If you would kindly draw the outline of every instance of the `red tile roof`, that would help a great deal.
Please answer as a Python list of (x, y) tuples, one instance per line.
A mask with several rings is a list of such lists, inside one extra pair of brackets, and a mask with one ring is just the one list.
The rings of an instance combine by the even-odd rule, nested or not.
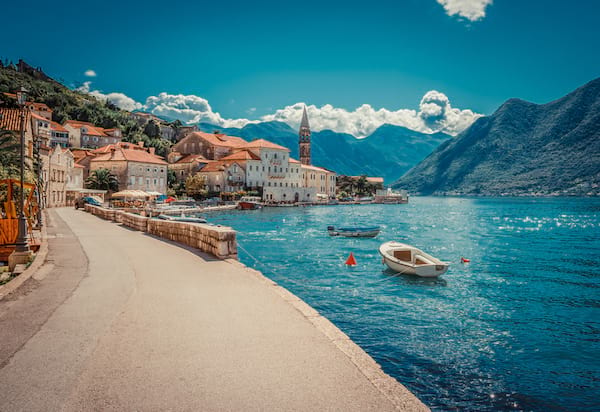
[(236, 161), (256, 160), (260, 160), (260, 157), (248, 150), (242, 150), (240, 151), (239, 151), (222, 158), (221, 161), (233, 161), (238, 160)]
[(207, 159), (203, 156), (202, 155), (190, 154), (191, 155), (187, 155), (175, 162), (176, 164), (180, 164), (191, 163), (195, 161), (206, 161)]
[(94, 125), (88, 122), (77, 121), (73, 120), (68, 120), (65, 122), (65, 126), (68, 125), (73, 128), (78, 129), (85, 127), (87, 131), (86, 130), (85, 134), (93, 136), (98, 136), (105, 137), (106, 135), (103, 128), (94, 126)]
[[(21, 112), (19, 108), (0, 108), (0, 129), (15, 131), (21, 131), (21, 120), (20, 116)], [(31, 111), (25, 110), (26, 120), (26, 124), (30, 121), (31, 115)]]
[(289, 158), (289, 163), (300, 164), (300, 161), (297, 160), (292, 158)]
[[(49, 108), (46, 104), (42, 103), (27, 101), (26, 100), (26, 105), (30, 107), (33, 107), (34, 110), (40, 111), (44, 111), (53, 112), (53, 110)], [(16, 99), (16, 94), (12, 93), (4, 92), (4, 95), (11, 98)]]
[(106, 145), (92, 151), (95, 154), (106, 153), (110, 152), (114, 148), (121, 148), (133, 150), (140, 150), (148, 152), (148, 148), (139, 145), (131, 142), (116, 142), (118, 143)]
[(51, 126), (51, 129), (54, 131), (58, 132), (67, 133), (68, 131), (68, 130), (58, 123), (53, 121), (50, 122)]
[(180, 141), (176, 146), (179, 147), (184, 147), (181, 145), (190, 141), (188, 140), (201, 139), (206, 141), (210, 144), (214, 146), (228, 147), (233, 148), (241, 147), (247, 143), (244, 139), (234, 136), (230, 136), (222, 134), (218, 134), (201, 132), (192, 132)]
[(302, 164), (300, 168), (305, 169), (317, 171), (331, 173), (335, 173), (335, 172), (319, 167), (311, 165), (306, 165)]
[(167, 162), (166, 162), (157, 156), (151, 154), (143, 150), (139, 150), (125, 149), (121, 147), (116, 147), (113, 153), (112, 149), (109, 153), (100, 154), (90, 161), (92, 162), (109, 161), (126, 161), (144, 163), (150, 163), (154, 164), (167, 165)]
[(242, 147), (247, 149), (256, 148), (260, 149), (262, 148), (271, 149), (284, 150), (288, 152), (290, 152), (291, 151), (287, 148), (268, 141), (264, 139), (259, 139), (252, 141), (240, 147)]
[(218, 161), (212, 161), (214, 162), (210, 162), (201, 169), (199, 170), (202, 172), (218, 172), (223, 171), (226, 169), (227, 163), (222, 162)]

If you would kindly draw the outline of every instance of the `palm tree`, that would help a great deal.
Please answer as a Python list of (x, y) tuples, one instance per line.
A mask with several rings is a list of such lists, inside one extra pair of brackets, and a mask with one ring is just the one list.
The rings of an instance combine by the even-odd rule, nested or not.
[(103, 168), (92, 171), (86, 181), (87, 188), (101, 190), (117, 191), (119, 183), (117, 177), (112, 174), (108, 169)]

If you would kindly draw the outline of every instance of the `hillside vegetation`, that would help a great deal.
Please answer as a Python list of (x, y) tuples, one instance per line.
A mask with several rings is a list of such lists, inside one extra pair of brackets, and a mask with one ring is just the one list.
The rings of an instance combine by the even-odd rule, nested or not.
[(509, 99), (491, 116), (478, 119), (471, 127), (455, 138), (440, 145), (435, 151), (396, 182), (394, 186), (407, 189), (415, 194), (488, 195), (600, 195), (600, 79), (596, 79), (558, 100), (540, 105), (517, 99)]
[(13, 92), (23, 85), (29, 92), (28, 100), (47, 104), (53, 111), (53, 120), (61, 124), (68, 120), (76, 120), (88, 122), (104, 128), (118, 128), (122, 130), (125, 141), (143, 141), (148, 146), (156, 148), (157, 155), (166, 156), (171, 143), (154, 134), (150, 137), (142, 127), (137, 124), (127, 111), (121, 110), (109, 102), (101, 101), (90, 95), (72, 90), (58, 82), (36, 72), (17, 72), (13, 66), (8, 67), (0, 67), (0, 104), (6, 106), (15, 105), (14, 99), (6, 98), (4, 92)]

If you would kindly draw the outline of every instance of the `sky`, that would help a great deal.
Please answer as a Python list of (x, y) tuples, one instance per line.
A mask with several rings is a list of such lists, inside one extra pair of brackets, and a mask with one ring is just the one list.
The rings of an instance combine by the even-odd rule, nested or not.
[(516, 97), (542, 104), (560, 97), (600, 75), (600, 2), (596, 0), (557, 1), (543, 0), (383, 0), (374, 2), (310, 0), (293, 2), (271, 1), (146, 1), (49, 2), (28, 1), (3, 4), (2, 13), (3, 40), (0, 44), (0, 58), (17, 61), (20, 57), (74, 88), (111, 100), (123, 108), (143, 110), (189, 122), (203, 121), (224, 126), (241, 126), (252, 121), (281, 120), (297, 127), (304, 103), (308, 106), (312, 129), (327, 128), (363, 137), (385, 122), (428, 133), (442, 131), (457, 135), (480, 116), (490, 114), (508, 98)]

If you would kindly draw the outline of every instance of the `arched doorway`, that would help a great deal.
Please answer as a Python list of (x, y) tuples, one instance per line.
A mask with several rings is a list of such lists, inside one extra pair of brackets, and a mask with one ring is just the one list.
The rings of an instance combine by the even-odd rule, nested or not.
[(296, 192), (295, 195), (294, 200), (295, 198), (295, 202), (298, 202), (299, 200), (299, 193)]

